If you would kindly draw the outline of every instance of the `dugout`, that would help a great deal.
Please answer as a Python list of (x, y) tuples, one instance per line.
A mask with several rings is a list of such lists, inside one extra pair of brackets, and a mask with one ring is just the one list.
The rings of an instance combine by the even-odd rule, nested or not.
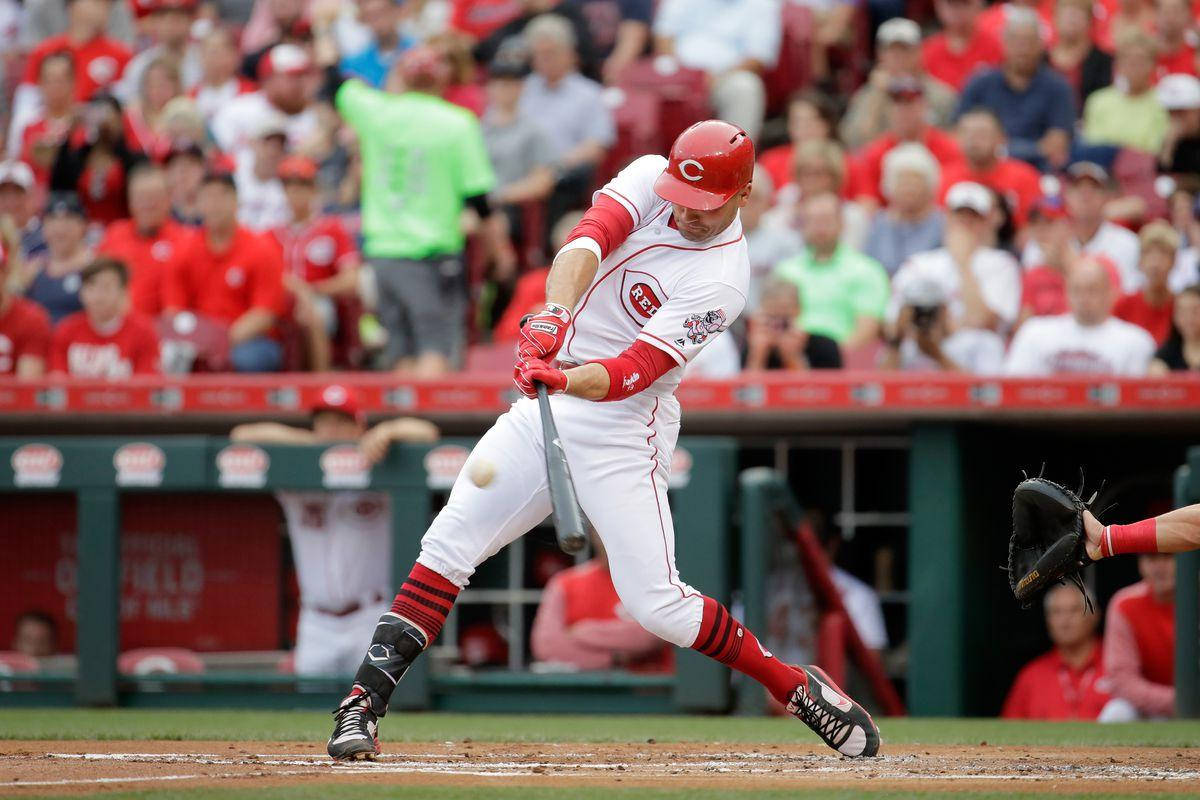
[[(688, 436), (720, 442), (719, 463), (689, 496), (674, 490), (680, 569), (689, 580), (728, 601), (753, 601), (756, 571), (770, 568), (747, 563), (745, 530), (735, 492), (740, 471), (763, 466), (779, 472), (800, 508), (819, 511), (844, 539), (837, 563), (870, 583), (885, 575), (884, 612), (892, 645), (886, 664), (911, 713), (921, 715), (995, 715), (1018, 667), (1048, 647), (1040, 612), (1015, 608), (1003, 571), (1011, 491), (1023, 470), (1075, 484), (1081, 466), (1091, 489), (1106, 482), (1099, 505), (1118, 504), (1104, 518), (1118, 523), (1165, 510), (1173, 500), (1173, 473), (1200, 438), (1200, 382), (1176, 378), (1137, 381), (1025, 380), (844, 373), (816, 376), (778, 374), (684, 384), (678, 393), (685, 410), (684, 447), (693, 457), (695, 479), (706, 470)], [(62, 434), (64, 444), (87, 444), (96, 433), (121, 434), (120, 441), (163, 442), (151, 432), (188, 430), (213, 435), (249, 418), (299, 419), (319, 376), (263, 376), (252, 378), (197, 378), (184, 382), (138, 379), (116, 386), (49, 382), (0, 387), (0, 432), (13, 436), (0, 453), (0, 503), (34, 491), (49, 499), (57, 488), (15, 485), (10, 466), (15, 447)], [(428, 682), (434, 707), (481, 710), (589, 709), (657, 711), (746, 709), (713, 672), (705, 689), (680, 689), (662, 677), (608, 673), (603, 676), (533, 675), (523, 670), (445, 671)], [(468, 445), (510, 401), (506, 380), (476, 376), (396, 387), (386, 376), (347, 376), (358, 387), (365, 409), (377, 418), (400, 413), (426, 415)], [(262, 705), (327, 707), (335, 688), (281, 683), (210, 682), (204, 691), (136, 692), (117, 699), (140, 704), (244, 702)], [(438, 502), (419, 449), (408, 455), (414, 501), (412, 524), (419, 531)], [(1102, 608), (1116, 589), (1137, 579), (1133, 561), (1117, 559), (1092, 568), (1089, 577)], [(210, 485), (216, 485), (215, 440), (195, 435)], [(113, 439), (106, 454), (92, 457), (93, 472), (115, 482)], [(488, 567), (497, 590), (519, 563), (504, 556)], [(697, 531), (709, 531), (724, 542), (713, 549), (691, 546)], [(320, 460), (309, 457), (307, 485), (321, 486)], [(53, 687), (60, 702), (72, 701), (73, 677)], [(122, 489), (142, 503), (169, 490)], [(87, 504), (112, 518), (89, 483)], [(550, 541), (545, 530), (524, 542), (531, 551)], [(13, 515), (0, 516), (0, 532), (12, 528)], [(263, 490), (236, 489), (240, 496), (263, 496)]]

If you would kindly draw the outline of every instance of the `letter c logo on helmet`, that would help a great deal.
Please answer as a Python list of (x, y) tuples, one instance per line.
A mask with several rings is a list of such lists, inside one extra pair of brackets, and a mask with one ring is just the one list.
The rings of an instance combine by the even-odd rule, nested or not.
[[(685, 179), (693, 182), (698, 181), (703, 177), (703, 172), (704, 168), (701, 163), (693, 159), (688, 159), (681, 162), (678, 168), (680, 173)], [(693, 166), (696, 170), (695, 174), (689, 173), (688, 168)]]

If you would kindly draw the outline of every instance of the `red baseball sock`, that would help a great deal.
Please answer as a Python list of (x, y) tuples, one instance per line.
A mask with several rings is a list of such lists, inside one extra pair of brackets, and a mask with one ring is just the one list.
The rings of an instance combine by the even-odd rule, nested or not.
[(765, 687), (775, 699), (781, 703), (786, 704), (797, 685), (805, 681), (804, 674), (779, 661), (761, 646), (752, 632), (731, 616), (724, 606), (711, 598), (704, 597), (703, 615), (699, 633), (691, 648), (753, 678)]
[(391, 610), (421, 628), (426, 635), (427, 644), (432, 644), (440, 631), (459, 593), (459, 588), (444, 577), (417, 562), (395, 597)]
[(1101, 557), (1130, 553), (1158, 553), (1156, 517), (1125, 525), (1111, 525), (1104, 528), (1101, 534)]

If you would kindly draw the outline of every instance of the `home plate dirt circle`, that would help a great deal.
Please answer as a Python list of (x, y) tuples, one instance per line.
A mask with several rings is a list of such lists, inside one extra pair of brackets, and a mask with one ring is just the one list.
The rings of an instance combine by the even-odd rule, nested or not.
[(1200, 777), (1200, 748), (1105, 748), (982, 746), (885, 746), (879, 759), (845, 760), (816, 745), (681, 744), (677, 743), (601, 744), (564, 743), (502, 744), (468, 741), (437, 743), (392, 743), (378, 761), (333, 764), (325, 754), (323, 742), (0, 741), (0, 795), (80, 794), (159, 787), (221, 786), (231, 788), (368, 781), (373, 784), (434, 785), (585, 785), (735, 787), (742, 790), (761, 788), (863, 788), (909, 790), (1011, 790), (1050, 791), (1194, 794)]

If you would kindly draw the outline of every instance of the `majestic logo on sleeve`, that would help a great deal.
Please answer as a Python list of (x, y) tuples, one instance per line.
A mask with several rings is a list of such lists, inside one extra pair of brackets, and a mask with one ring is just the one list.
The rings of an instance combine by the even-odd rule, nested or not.
[(695, 346), (703, 343), (709, 336), (720, 332), (725, 329), (727, 321), (726, 313), (721, 309), (716, 309), (699, 314), (695, 313), (688, 316), (683, 322), (683, 326), (687, 331), (687, 337)]
[(688, 159), (680, 162), (678, 169), (682, 177), (691, 182), (695, 182), (701, 180), (704, 168), (701, 163), (693, 159)]

